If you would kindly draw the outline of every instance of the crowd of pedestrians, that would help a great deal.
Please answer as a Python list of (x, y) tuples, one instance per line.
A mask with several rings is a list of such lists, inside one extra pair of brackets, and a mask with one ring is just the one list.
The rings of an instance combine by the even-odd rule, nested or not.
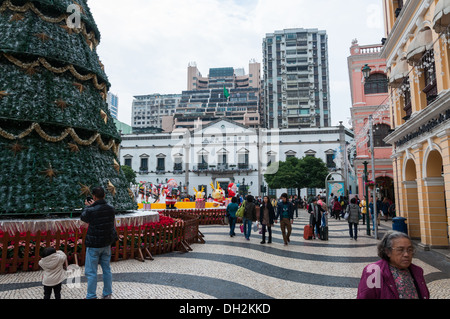
[[(373, 214), (374, 206), (372, 196), (368, 204), (366, 196), (360, 200), (357, 195), (348, 200), (345, 196), (338, 197), (331, 193), (328, 199), (324, 195), (305, 197), (289, 196), (285, 193), (278, 199), (267, 197), (255, 197), (251, 195), (232, 198), (232, 202), (227, 206), (227, 215), (229, 222), (231, 238), (236, 235), (235, 230), (237, 219), (242, 217), (242, 223), (241, 229), (246, 239), (249, 241), (252, 231), (258, 231), (262, 236), (261, 244), (272, 243), (272, 227), (279, 222), (285, 246), (289, 244), (294, 218), (298, 218), (298, 209), (306, 209), (309, 215), (309, 225), (312, 229), (312, 239), (321, 239), (328, 240), (328, 236), (321, 233), (328, 227), (328, 218), (334, 218), (338, 220), (347, 220), (349, 229), (349, 235), (352, 240), (358, 240), (358, 226), (361, 222), (365, 226), (368, 213), (374, 230), (376, 221), (379, 225), (382, 218), (387, 221), (389, 217), (395, 217), (395, 204), (387, 198), (377, 199), (377, 212)], [(259, 206), (259, 215), (255, 208)]]
[[(262, 239), (261, 244), (272, 243), (272, 228), (279, 219), (284, 245), (289, 245), (294, 217), (298, 217), (298, 208), (305, 208), (310, 215), (309, 226), (313, 231), (313, 238), (321, 238), (323, 227), (328, 225), (328, 216), (337, 219), (345, 219), (348, 223), (350, 238), (356, 241), (358, 237), (358, 226), (361, 220), (365, 223), (368, 213), (372, 221), (373, 228), (376, 221), (379, 225), (382, 216), (386, 222), (389, 217), (395, 217), (395, 204), (385, 197), (377, 201), (377, 212), (374, 213), (374, 205), (372, 196), (367, 204), (366, 196), (360, 200), (357, 195), (349, 200), (345, 197), (338, 197), (331, 194), (328, 200), (323, 196), (311, 197), (307, 202), (291, 198), (290, 200), (285, 192), (279, 200), (271, 199), (267, 196), (259, 199), (249, 195), (242, 203), (245, 239), (249, 240), (252, 228), (256, 231), (259, 228), (255, 227), (257, 219), (262, 227)], [(381, 259), (377, 262), (366, 266), (363, 270), (357, 293), (357, 299), (430, 299), (430, 294), (425, 279), (423, 269), (412, 263), (415, 249), (409, 236), (405, 233), (394, 231), (388, 231), (378, 245), (378, 255)], [(232, 203), (227, 206), (227, 214), (230, 221), (230, 236), (235, 236), (234, 230), (237, 218), (235, 213), (239, 210), (238, 199), (233, 197)], [(257, 218), (255, 208), (258, 204), (260, 208), (259, 218)], [(373, 275), (377, 278), (374, 282)], [(300, 207), (300, 202), (304, 203)], [(268, 231), (268, 241), (266, 236)]]

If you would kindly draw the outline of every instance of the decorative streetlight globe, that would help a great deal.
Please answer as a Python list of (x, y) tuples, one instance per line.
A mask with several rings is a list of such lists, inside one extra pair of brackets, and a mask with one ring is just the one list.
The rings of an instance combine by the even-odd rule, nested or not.
[(368, 65), (369, 64), (364, 64), (366, 65), (362, 68), (362, 72), (365, 79), (368, 79), (370, 77), (371, 69)]

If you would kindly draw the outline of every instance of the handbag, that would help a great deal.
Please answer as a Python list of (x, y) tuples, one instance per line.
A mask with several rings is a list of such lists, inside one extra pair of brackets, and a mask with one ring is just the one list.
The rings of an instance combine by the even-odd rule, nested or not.
[(238, 209), (236, 213), (236, 217), (242, 218), (244, 216), (245, 204), (245, 200), (243, 203)]
[(240, 228), (241, 233), (244, 233), (244, 225), (242, 224), (241, 223)]
[(344, 216), (344, 219), (347, 220), (348, 220), (349, 216), (349, 211), (347, 211)]

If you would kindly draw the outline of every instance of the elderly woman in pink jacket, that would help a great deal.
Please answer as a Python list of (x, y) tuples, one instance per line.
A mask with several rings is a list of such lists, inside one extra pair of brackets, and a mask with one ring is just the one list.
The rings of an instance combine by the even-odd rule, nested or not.
[(383, 238), (378, 246), (378, 255), (382, 260), (365, 267), (359, 284), (357, 298), (360, 299), (429, 299), (430, 295), (424, 278), (423, 269), (413, 264), (412, 260), (415, 250), (408, 235), (404, 233), (395, 231), (389, 231)]

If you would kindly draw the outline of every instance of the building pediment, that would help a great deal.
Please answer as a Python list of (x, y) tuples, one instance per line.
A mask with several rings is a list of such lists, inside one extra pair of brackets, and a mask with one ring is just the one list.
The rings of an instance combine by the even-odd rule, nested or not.
[(222, 118), (208, 124), (198, 128), (194, 131), (194, 135), (199, 135), (206, 136), (227, 134), (231, 135), (240, 134), (256, 134), (256, 131), (244, 125), (226, 118)]
[(245, 148), (242, 148), (238, 150), (237, 153), (238, 154), (249, 154), (249, 150)]
[(307, 155), (313, 155), (317, 154), (317, 152), (313, 150), (309, 149), (311, 150), (305, 151), (306, 156)]

